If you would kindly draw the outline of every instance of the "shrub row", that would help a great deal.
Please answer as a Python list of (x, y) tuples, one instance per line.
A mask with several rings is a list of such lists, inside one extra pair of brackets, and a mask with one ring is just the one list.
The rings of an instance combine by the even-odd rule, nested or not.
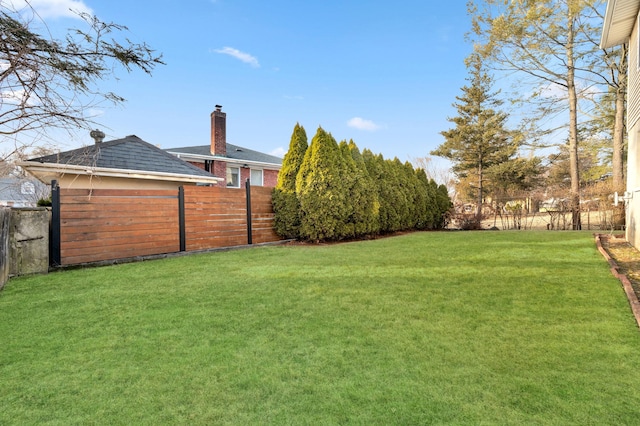
[(296, 123), (288, 151), (284, 158), (277, 185), (272, 192), (276, 231), (281, 237), (315, 241), (348, 239), (406, 230), (438, 229), (445, 226), (445, 218), (452, 205), (446, 187), (429, 180), (423, 169), (414, 169), (410, 162), (402, 163), (398, 159), (388, 160), (366, 149), (361, 153), (353, 141), (337, 143), (331, 134), (319, 128), (310, 145), (303, 127)]

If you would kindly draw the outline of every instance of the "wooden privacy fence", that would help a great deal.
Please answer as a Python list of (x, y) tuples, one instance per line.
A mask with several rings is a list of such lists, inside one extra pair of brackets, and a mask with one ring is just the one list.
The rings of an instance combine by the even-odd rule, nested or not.
[(244, 189), (236, 189), (212, 187), (187, 186), (171, 190), (60, 189), (54, 183), (52, 193), (52, 225), (50, 257), (52, 267), (115, 260), (136, 257), (278, 241), (280, 239), (273, 229), (273, 212), (271, 202), (271, 188), (248, 186)]

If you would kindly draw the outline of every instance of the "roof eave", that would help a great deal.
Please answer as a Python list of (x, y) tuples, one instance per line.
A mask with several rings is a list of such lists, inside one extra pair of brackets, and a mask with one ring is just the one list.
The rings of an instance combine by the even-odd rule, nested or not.
[(97, 167), (89, 167), (55, 163), (44, 163), (28, 161), (21, 161), (16, 164), (38, 177), (38, 172), (42, 173), (57, 174), (66, 174), (107, 177), (137, 179), (163, 181), (169, 181), (191, 183), (200, 183), (217, 184), (225, 179), (213, 176), (209, 177), (171, 173), (109, 168)]
[(608, 0), (606, 8), (600, 44), (600, 48), (605, 49), (627, 42), (633, 30), (640, 6), (636, 0)]
[(166, 151), (171, 154), (183, 160), (204, 160), (223, 161), (227, 163), (234, 164), (245, 165), (243, 164), (258, 166), (268, 168), (276, 168), (279, 170), (282, 166), (282, 164), (276, 163), (261, 162), (257, 161), (237, 159), (221, 156), (213, 155), (209, 155), (193, 154), (174, 151)]
[(612, 24), (611, 24), (613, 12), (615, 5), (615, 0), (608, 0), (607, 5), (605, 13), (603, 26), (600, 43), (600, 48), (604, 49), (610, 47), (608, 44), (609, 32), (610, 34)]

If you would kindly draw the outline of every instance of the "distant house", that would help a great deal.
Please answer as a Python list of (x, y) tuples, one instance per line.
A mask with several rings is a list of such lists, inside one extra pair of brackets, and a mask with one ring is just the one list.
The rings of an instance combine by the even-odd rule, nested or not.
[(17, 164), (46, 184), (53, 180), (57, 180), (62, 188), (121, 189), (172, 189), (184, 185), (214, 185), (222, 180), (195, 166), (179, 159), (174, 156), (134, 135), (102, 143), (103, 133), (98, 131), (90, 132), (96, 141), (93, 145), (55, 154), (34, 158)]
[(635, 248), (640, 248), (640, 172), (637, 168), (640, 164), (640, 45), (639, 16), (640, 0), (609, 0), (607, 4), (600, 47), (607, 48), (629, 42), (628, 74), (627, 115), (628, 149), (626, 187), (626, 238)]
[(221, 105), (216, 105), (216, 109), (211, 114), (211, 139), (208, 145), (172, 148), (165, 150), (169, 153), (223, 179), (222, 185), (229, 187), (240, 188), (248, 178), (251, 184), (257, 186), (274, 187), (277, 182), (277, 177), (282, 164), (282, 159), (278, 157), (235, 145), (230, 144), (226, 142), (226, 113), (221, 111)]
[(49, 189), (45, 184), (32, 177), (21, 177), (10, 175), (0, 178), (0, 206), (15, 207), (36, 207), (39, 199), (44, 198), (48, 198), (49, 194)]

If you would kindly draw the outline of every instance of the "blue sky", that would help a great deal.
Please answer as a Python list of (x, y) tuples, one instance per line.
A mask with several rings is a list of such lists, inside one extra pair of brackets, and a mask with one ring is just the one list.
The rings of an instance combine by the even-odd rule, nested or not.
[[(123, 106), (100, 108), (98, 119), (109, 140), (134, 134), (163, 148), (209, 144), (210, 112), (220, 103), (227, 114), (227, 142), (280, 156), (287, 150), (294, 124), (304, 125), (310, 141), (319, 126), (332, 133), (337, 141), (353, 139), (361, 150), (367, 148), (388, 158), (397, 157), (403, 161), (426, 156), (444, 140), (439, 132), (452, 127), (446, 118), (457, 113), (451, 105), (466, 82), (467, 73), (463, 61), (472, 48), (463, 40), (470, 22), (464, 1), (438, 2), (408, 0), (402, 2), (331, 0), (320, 1), (194, 0), (178, 1), (114, 0), (31, 0), (51, 28), (67, 28), (79, 25), (79, 21), (63, 16), (69, 7), (92, 12), (103, 20), (125, 25), (129, 28), (128, 37), (134, 41), (147, 43), (162, 54), (166, 65), (158, 67), (151, 78), (141, 72), (117, 71), (117, 78), (100, 84), (104, 90), (112, 90), (128, 100)], [(86, 140), (69, 141), (64, 150), (92, 142), (87, 134)]]

